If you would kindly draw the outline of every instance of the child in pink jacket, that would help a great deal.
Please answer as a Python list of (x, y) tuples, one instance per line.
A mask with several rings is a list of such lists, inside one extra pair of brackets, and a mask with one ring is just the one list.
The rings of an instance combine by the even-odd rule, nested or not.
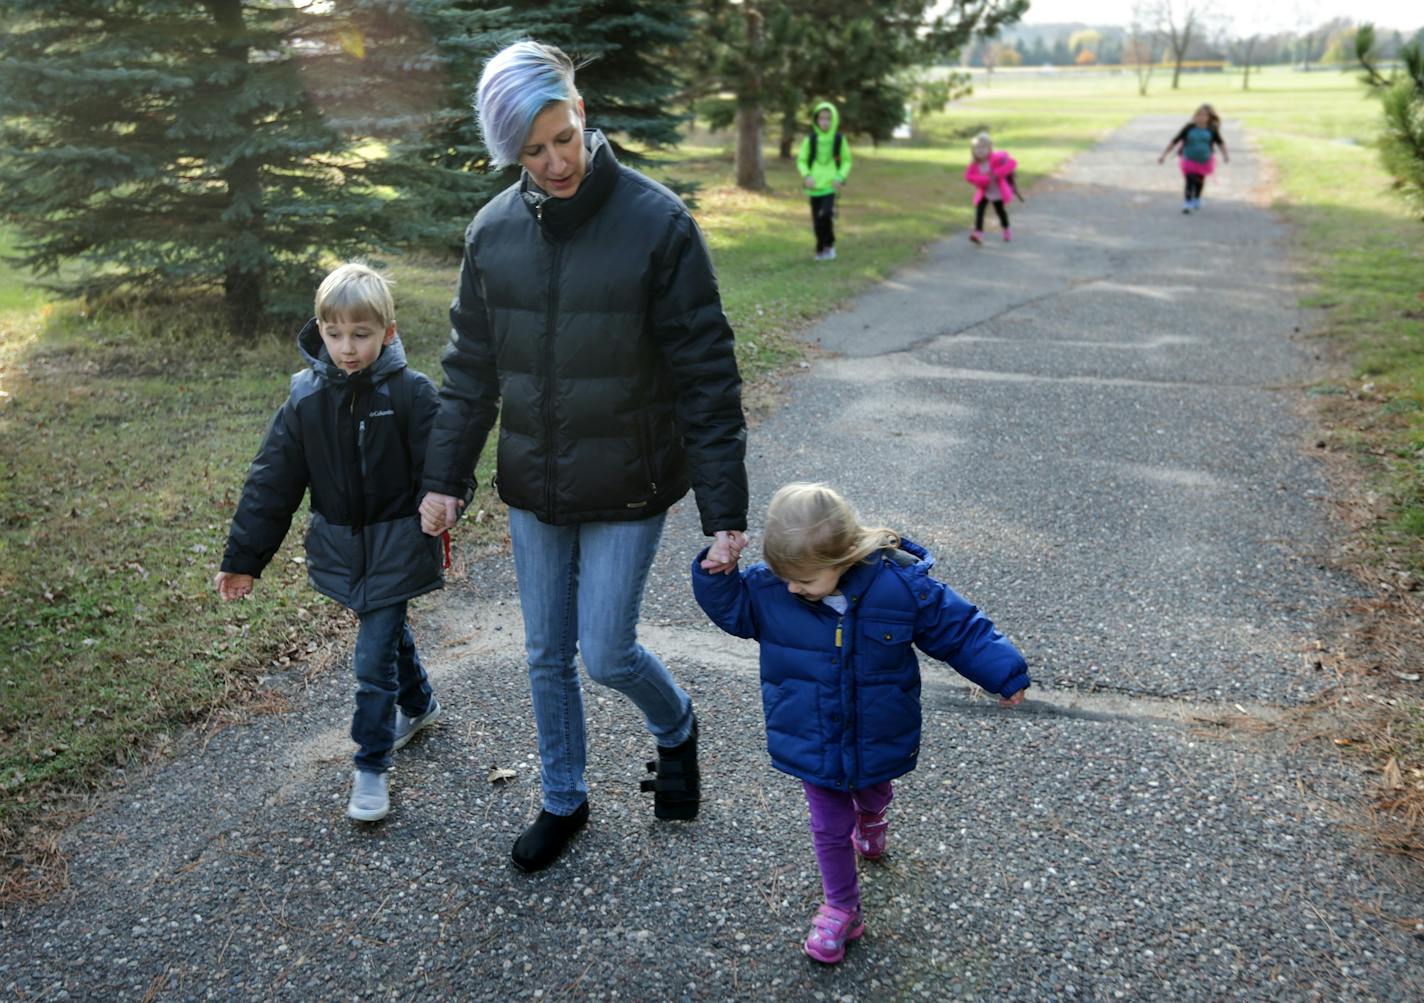
[(983, 242), (983, 228), (986, 208), (991, 201), (1001, 224), (1004, 242), (1011, 241), (1011, 229), (1005, 205), (1016, 196), (1022, 201), (1023, 197), (1017, 188), (1015, 179), (1016, 161), (1004, 151), (994, 151), (989, 134), (981, 132), (974, 138), (971, 149), (972, 156), (965, 172), (965, 180), (974, 188), (975, 226), (969, 237), (976, 245)]

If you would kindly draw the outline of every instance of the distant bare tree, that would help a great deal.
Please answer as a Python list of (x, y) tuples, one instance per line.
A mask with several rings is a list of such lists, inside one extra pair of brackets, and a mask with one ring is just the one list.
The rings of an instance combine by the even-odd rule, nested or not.
[(1134, 8), (1131, 22), (1128, 29), (1128, 38), (1123, 50), (1123, 62), (1133, 66), (1140, 96), (1146, 97), (1152, 75), (1160, 55), (1161, 32), (1147, 20), (1149, 12), (1140, 5)]
[(1249, 90), (1249, 78), (1251, 73), (1253, 54), (1260, 36), (1256, 34), (1252, 34), (1247, 37), (1234, 40), (1229, 50), (1234, 60), (1243, 67), (1242, 90)]
[(1182, 66), (1189, 48), (1198, 35), (1208, 14), (1209, 5), (1198, 0), (1157, 0), (1155, 8), (1160, 29), (1165, 35), (1175, 60), (1171, 87), (1178, 90)]

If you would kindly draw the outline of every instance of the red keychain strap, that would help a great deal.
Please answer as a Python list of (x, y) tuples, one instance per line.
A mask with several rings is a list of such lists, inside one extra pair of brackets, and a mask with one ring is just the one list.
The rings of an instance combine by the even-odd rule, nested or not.
[(449, 531), (445, 530), (441, 535), (443, 545), (444, 557), (444, 561), (443, 568), (447, 570), (451, 568), (451, 544)]

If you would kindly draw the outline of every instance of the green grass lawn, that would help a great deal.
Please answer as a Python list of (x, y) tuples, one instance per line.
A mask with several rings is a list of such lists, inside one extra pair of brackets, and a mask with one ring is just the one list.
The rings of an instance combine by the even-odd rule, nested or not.
[[(106, 769), (163, 744), (166, 736), (256, 692), (261, 675), (304, 657), (312, 640), (342, 636), (348, 618), (306, 588), (295, 531), (249, 602), (222, 605), (210, 587), (246, 466), (299, 361), (287, 336), (236, 346), (215, 333), (213, 308), (196, 305), (155, 316), (115, 312), (87, 315), (75, 304), (53, 304), (0, 265), (0, 457), (8, 476), (0, 479), (0, 844), (10, 852), (44, 837), (56, 808), (103, 779)], [(1135, 114), (1167, 112), (1186, 117), (1199, 100), (1213, 100), (1228, 118), (1242, 120), (1281, 169), (1284, 198), (1321, 303), (1329, 302), (1329, 329), (1392, 404), (1382, 430), (1395, 450), (1418, 449), (1420, 385), (1417, 323), (1408, 320), (1420, 273), (1418, 224), (1404, 219), (1367, 144), (1379, 114), (1349, 77), (1270, 73), (1243, 96), (1227, 78), (1185, 78), (1182, 91), (1138, 98), (1129, 78), (996, 79), (971, 99), (922, 124), (914, 139), (874, 148), (856, 144), (854, 173), (841, 201), (838, 261), (815, 262), (806, 199), (792, 166), (768, 151), (769, 192), (748, 194), (731, 186), (731, 149), (702, 136), (667, 173), (699, 182), (697, 216), (709, 238), (745, 375), (754, 383), (800, 355), (793, 332), (912, 259), (923, 245), (968, 223), (970, 207), (962, 176), (970, 135), (986, 126), (1020, 160), (1020, 184), (1028, 185)], [(454, 262), (392, 261), (400, 330), (413, 366), (436, 377), (456, 270)], [(1418, 461), (1399, 451), (1382, 471), (1403, 500), (1421, 476)], [(498, 539), (499, 517), (457, 533), (465, 542)], [(498, 511), (497, 502), (482, 493), (474, 507)], [(1397, 525), (1407, 529), (1413, 516), (1402, 501)]]

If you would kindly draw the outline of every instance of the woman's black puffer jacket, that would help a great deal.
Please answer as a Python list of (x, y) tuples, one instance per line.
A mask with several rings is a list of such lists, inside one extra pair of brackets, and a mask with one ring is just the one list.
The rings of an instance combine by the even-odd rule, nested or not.
[(498, 412), (501, 416), (496, 479), (500, 498), (552, 525), (639, 519), (658, 514), (694, 488), (704, 533), (745, 529), (748, 500), (744, 463), (745, 428), (732, 332), (725, 318), (705, 241), (682, 202), (665, 187), (618, 163), (601, 132), (585, 133), (590, 158), (584, 179), (572, 199), (548, 199), (524, 178), (483, 207), (468, 228), (458, 294), (450, 312), (453, 330), (443, 360), (444, 382), (425, 462), (424, 489), (463, 498), (472, 487), (473, 469)]

